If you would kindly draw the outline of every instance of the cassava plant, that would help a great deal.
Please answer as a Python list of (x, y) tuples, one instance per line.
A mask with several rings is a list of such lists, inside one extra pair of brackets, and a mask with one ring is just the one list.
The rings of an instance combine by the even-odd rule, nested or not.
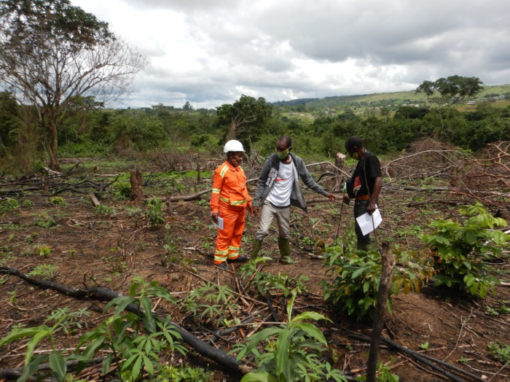
[[(240, 382), (282, 382), (305, 381), (347, 381), (340, 371), (332, 368), (328, 362), (324, 362), (320, 357), (322, 352), (327, 349), (327, 341), (322, 332), (313, 324), (307, 321), (331, 320), (321, 314), (312, 311), (308, 311), (292, 317), (293, 304), (296, 297), (296, 291), (293, 292), (287, 307), (287, 322), (282, 326), (266, 328), (252, 336), (246, 345), (242, 345), (236, 359), (240, 360), (249, 355), (253, 355), (258, 369), (247, 374), (242, 378)], [(260, 345), (265, 343), (264, 351), (259, 351)]]
[[(35, 327), (14, 327), (4, 338), (0, 339), (0, 348), (5, 345), (16, 341), (28, 338), (24, 361), (24, 367), (21, 375), (16, 381), (24, 382), (37, 373), (38, 378), (43, 378), (47, 376), (53, 376), (59, 381), (64, 381), (68, 376), (66, 357), (62, 352), (57, 349), (55, 339), (59, 332), (63, 331), (68, 332), (73, 323), (75, 316), (64, 309), (60, 309), (55, 311), (45, 320), (43, 324)], [(35, 352), (36, 348), (44, 343), (51, 345), (51, 351), (39, 354)], [(49, 363), (50, 370), (43, 373), (38, 372), (38, 367), (43, 363)]]
[[(59, 332), (69, 333), (80, 326), (78, 318), (84, 315), (84, 312), (70, 313), (63, 309), (56, 311), (40, 326), (29, 328), (19, 327), (14, 329), (5, 337), (0, 340), (0, 346), (25, 338), (29, 338), (25, 355), (25, 365), (22, 375), (17, 381), (24, 381), (34, 374), (38, 378), (53, 377), (60, 381), (73, 380), (67, 369), (67, 361), (74, 360), (80, 361), (75, 373), (80, 372), (86, 364), (94, 358), (99, 351), (108, 350), (102, 364), (102, 371), (106, 374), (115, 362), (118, 366), (116, 370), (120, 381), (136, 381), (145, 373), (149, 375), (158, 375), (164, 366), (160, 359), (162, 352), (178, 352), (185, 355), (185, 348), (179, 341), (181, 337), (176, 328), (170, 321), (170, 317), (162, 319), (152, 313), (151, 297), (157, 297), (173, 302), (169, 292), (154, 282), (148, 284), (138, 277), (133, 279), (128, 296), (121, 296), (114, 299), (106, 305), (105, 311), (114, 308), (111, 316), (91, 331), (86, 333), (81, 337), (74, 354), (66, 355), (57, 349), (55, 339)], [(43, 343), (52, 345), (52, 352), (36, 354), (35, 349)], [(43, 374), (38, 369), (39, 365), (47, 361), (51, 369)], [(125, 311), (129, 306), (136, 307), (141, 314)]]
[(489, 262), (500, 256), (504, 247), (508, 246), (510, 237), (503, 232), (493, 229), (497, 227), (506, 227), (506, 220), (493, 217), (480, 202), (476, 204), (459, 209), (461, 217), (460, 221), (455, 221), (451, 219), (441, 219), (434, 221), (429, 224), (430, 233), (421, 235), (422, 240), (431, 250), (434, 260), (434, 267), (437, 272), (434, 278), (435, 286), (443, 286), (474, 297), (485, 297), (489, 291), (493, 290), (499, 280), (491, 275)]
[[(163, 351), (178, 352), (185, 355), (185, 348), (179, 341), (181, 337), (177, 330), (171, 323), (168, 316), (164, 321), (152, 313), (151, 297), (158, 297), (173, 302), (172, 296), (155, 282), (147, 283), (137, 276), (132, 282), (128, 296), (121, 296), (114, 299), (105, 306), (105, 310), (114, 307), (114, 314), (92, 331), (84, 335), (79, 342), (77, 350), (86, 345), (85, 350), (76, 353), (73, 358), (78, 359), (84, 365), (91, 360), (102, 349), (106, 349), (110, 352), (102, 362), (103, 374), (108, 372), (113, 362), (118, 362), (120, 367), (118, 368), (119, 378), (123, 381), (135, 381), (140, 378), (143, 368), (149, 376), (156, 375), (162, 365), (160, 355)], [(126, 308), (131, 305), (136, 306), (142, 315), (126, 311)]]

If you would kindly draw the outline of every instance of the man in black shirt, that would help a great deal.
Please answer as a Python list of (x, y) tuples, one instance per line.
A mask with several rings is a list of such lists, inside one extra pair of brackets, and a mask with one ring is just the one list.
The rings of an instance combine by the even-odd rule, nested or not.
[[(379, 161), (377, 157), (366, 150), (360, 138), (353, 136), (346, 141), (345, 146), (348, 153), (351, 157), (358, 160), (358, 163), (351, 178), (347, 182), (347, 191), (348, 195), (343, 196), (344, 203), (348, 204), (351, 198), (355, 198), (354, 211), (355, 218), (367, 212), (371, 215), (376, 209), (376, 205), (382, 186), (382, 175)], [(363, 235), (356, 221), (355, 229), (358, 249), (366, 249), (370, 241), (369, 235)]]

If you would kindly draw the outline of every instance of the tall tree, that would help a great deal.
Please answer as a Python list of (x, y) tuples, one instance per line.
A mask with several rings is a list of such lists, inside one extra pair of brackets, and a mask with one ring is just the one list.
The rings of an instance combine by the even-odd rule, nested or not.
[(444, 78), (440, 78), (433, 82), (431, 81), (424, 81), (416, 90), (416, 92), (422, 92), (431, 97), (436, 91), (450, 104), (456, 103), (466, 98), (474, 96), (483, 89), (481, 80), (476, 77), (464, 77), (455, 75)]
[(2, 0), (0, 6), (0, 86), (8, 89), (14, 93), (20, 102), (33, 104), (37, 111), (38, 123), (47, 134), (47, 148), (50, 168), (58, 170), (58, 132), (73, 101), (80, 97), (91, 97), (104, 98), (121, 94), (126, 88), (132, 76), (142, 68), (144, 61), (143, 57), (117, 38), (110, 31), (107, 23), (99, 21), (95, 16), (70, 4), (69, 0)]
[(266, 102), (264, 98), (260, 97), (257, 99), (245, 95), (241, 95), (240, 99), (233, 104), (225, 104), (217, 108), (217, 117), (220, 124), (228, 125), (227, 139), (235, 139), (255, 126), (260, 126), (265, 120), (271, 116), (272, 110), (272, 106)]

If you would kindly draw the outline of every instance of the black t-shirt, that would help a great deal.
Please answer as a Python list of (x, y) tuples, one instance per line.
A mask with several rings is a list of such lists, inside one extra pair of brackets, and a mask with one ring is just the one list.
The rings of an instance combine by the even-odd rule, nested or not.
[(368, 183), (371, 195), (374, 185), (376, 177), (382, 176), (380, 163), (377, 157), (373, 154), (367, 151), (359, 161), (350, 180), (349, 179), (348, 189), (350, 186), (353, 193), (349, 192), (351, 197), (359, 197), (368, 194), (366, 183), (367, 181)]

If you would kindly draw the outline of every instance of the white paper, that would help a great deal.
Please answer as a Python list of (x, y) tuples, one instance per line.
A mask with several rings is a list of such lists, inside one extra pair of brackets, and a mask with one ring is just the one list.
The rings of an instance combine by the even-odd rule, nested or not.
[(224, 219), (220, 217), (218, 217), (217, 220), (218, 220), (218, 224), (216, 225), (218, 229), (222, 230), (224, 227)]
[(378, 208), (376, 208), (372, 215), (366, 213), (356, 218), (356, 220), (360, 228), (363, 235), (366, 235), (372, 232), (381, 224), (382, 220), (381, 214)]

